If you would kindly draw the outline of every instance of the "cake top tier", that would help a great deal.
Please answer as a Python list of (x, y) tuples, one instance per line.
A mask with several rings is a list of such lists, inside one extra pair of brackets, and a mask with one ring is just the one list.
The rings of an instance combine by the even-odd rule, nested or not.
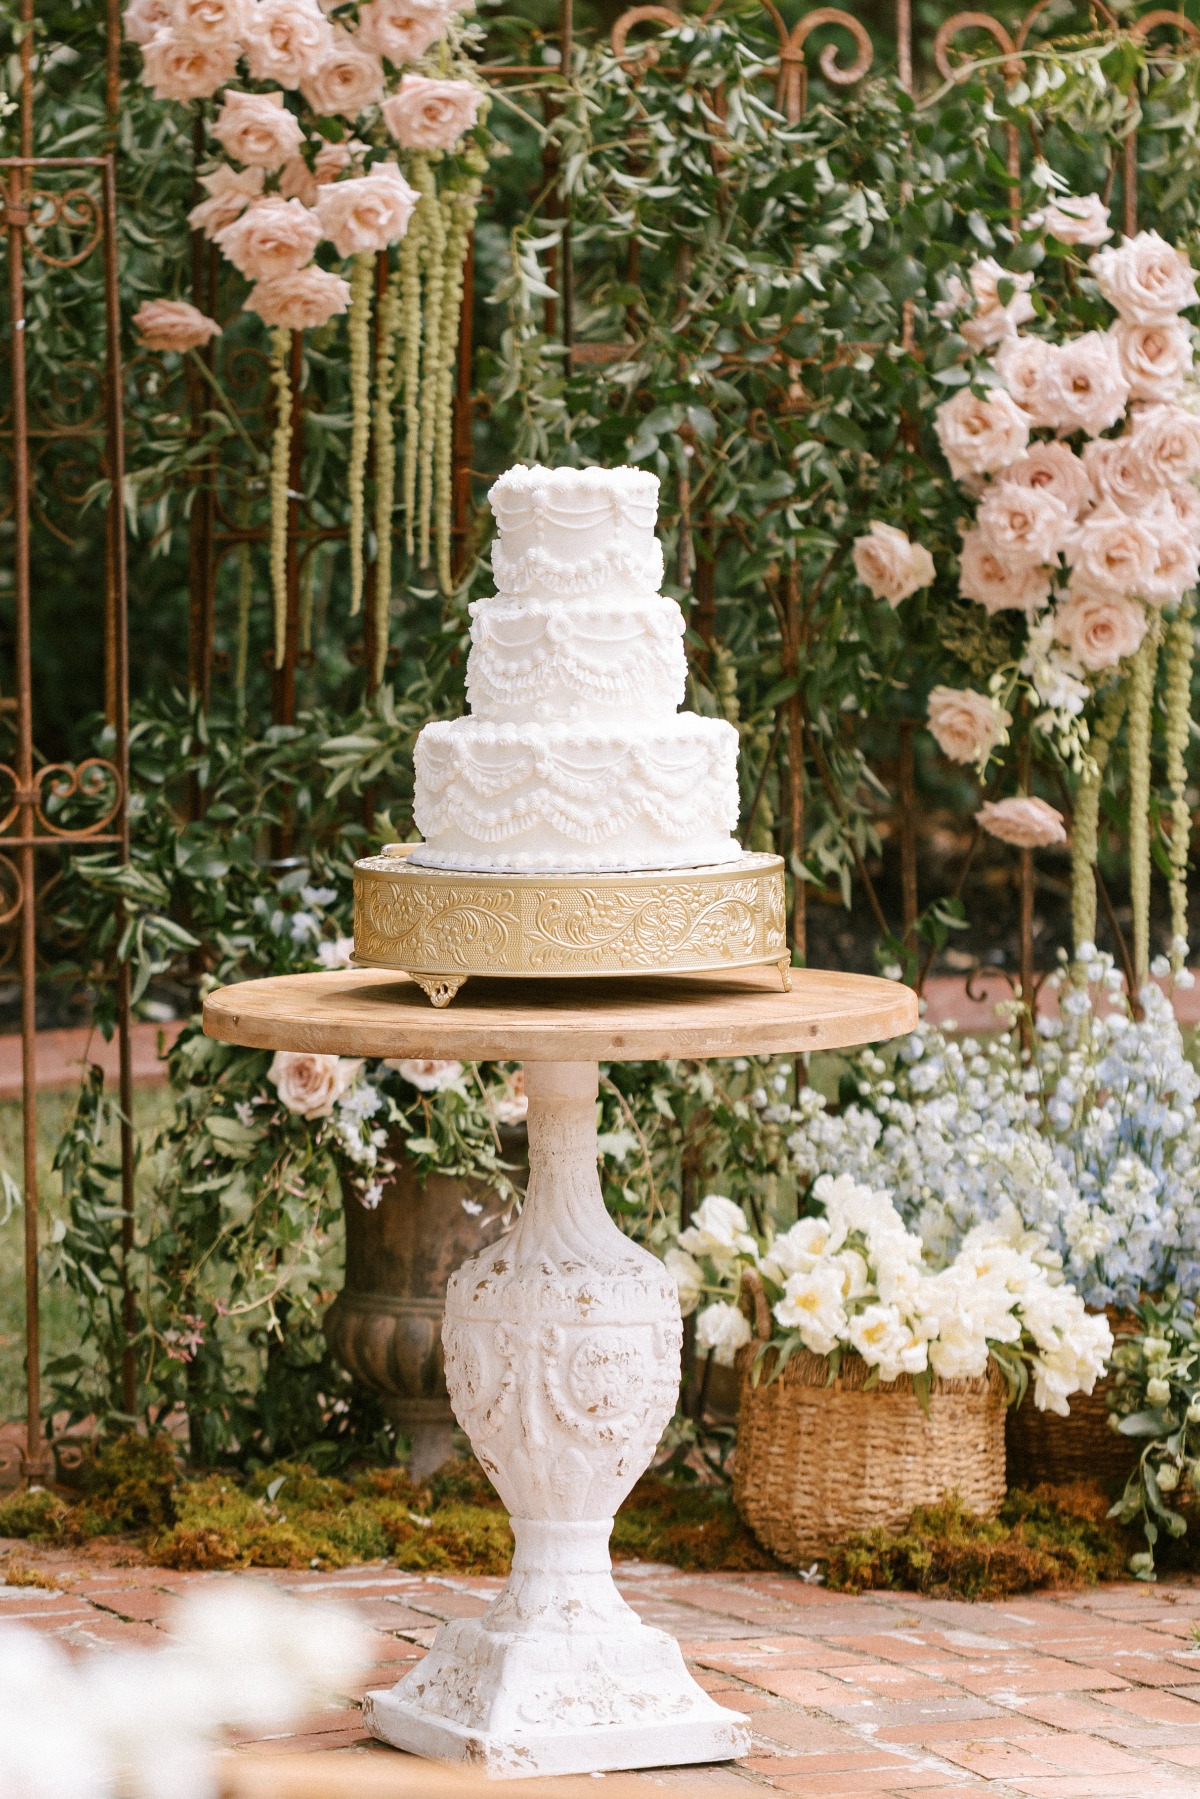
[(638, 594), (658, 592), (663, 576), (662, 553), (655, 535), (659, 483), (655, 476), (637, 469), (516, 467), (503, 474), (487, 495), (499, 528), (499, 539), (493, 547), (492, 560), (498, 594), (510, 597), (561, 597), (615, 590)]

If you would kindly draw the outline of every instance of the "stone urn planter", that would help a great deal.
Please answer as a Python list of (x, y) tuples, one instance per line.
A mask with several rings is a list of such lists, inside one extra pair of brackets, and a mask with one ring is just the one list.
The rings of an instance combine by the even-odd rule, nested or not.
[[(446, 1284), (456, 1268), (504, 1234), (503, 1206), (494, 1188), (436, 1172), (423, 1179), (398, 1145), (391, 1146), (398, 1167), (377, 1208), (368, 1209), (350, 1192), (345, 1198), (346, 1250), (345, 1285), (325, 1315), (323, 1330), (335, 1359), (360, 1383), (378, 1396), (386, 1416), (412, 1440), (409, 1468), (417, 1478), (430, 1474), (453, 1453), (456, 1425), (446, 1388), (441, 1333)], [(501, 1131), (504, 1160), (520, 1166), (526, 1158), (525, 1131), (520, 1127)]]

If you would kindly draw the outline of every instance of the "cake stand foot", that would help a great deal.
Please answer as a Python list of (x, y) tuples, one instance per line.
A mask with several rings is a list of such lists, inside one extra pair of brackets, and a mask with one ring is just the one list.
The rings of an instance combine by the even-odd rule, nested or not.
[(776, 965), (782, 981), (783, 990), (789, 993), (792, 989), (791, 966), (790, 960), (782, 959)]
[(435, 1008), (446, 1007), (465, 983), (468, 976), (462, 975), (437, 975), (414, 973), (410, 977), (421, 987)]
[(515, 1231), (464, 1265), (449, 1283), (443, 1332), (447, 1384), (455, 1412), (512, 1517), (515, 1549), (510, 1580), (481, 1618), (443, 1624), (426, 1658), (392, 1689), (366, 1695), (363, 1717), (374, 1736), (410, 1752), (478, 1765), (499, 1777), (597, 1772), (727, 1759), (747, 1751), (746, 1719), (717, 1705), (693, 1680), (672, 1637), (642, 1624), (614, 1586), (607, 1544), (615, 1511), (649, 1461), (675, 1406), (682, 1330), (675, 1285), (659, 1260), (621, 1234), (605, 1209), (598, 1182), (595, 1110), (599, 1070), (594, 1063), (526, 1064), (531, 1179)]

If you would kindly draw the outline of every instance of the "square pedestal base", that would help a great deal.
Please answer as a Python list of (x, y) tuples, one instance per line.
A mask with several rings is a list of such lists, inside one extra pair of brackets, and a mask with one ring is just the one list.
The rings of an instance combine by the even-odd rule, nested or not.
[(717, 1706), (689, 1676), (676, 1643), (664, 1633), (641, 1625), (611, 1633), (533, 1634), (488, 1630), (481, 1621), (465, 1620), (443, 1625), (427, 1658), (393, 1689), (369, 1692), (363, 1699), (363, 1723), (376, 1738), (416, 1755), (472, 1765), (497, 1778), (594, 1773), (720, 1761), (748, 1753), (750, 1741), (745, 1717)]

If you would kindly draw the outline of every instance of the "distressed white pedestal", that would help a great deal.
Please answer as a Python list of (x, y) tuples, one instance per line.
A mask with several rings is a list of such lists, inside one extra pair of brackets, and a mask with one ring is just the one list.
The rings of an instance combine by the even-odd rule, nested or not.
[(659, 1259), (627, 1239), (605, 1210), (598, 1179), (595, 1115), (599, 1071), (595, 1062), (527, 1064), (530, 1177), (524, 1208), (512, 1234), (463, 1265), (449, 1282), (443, 1330), (447, 1384), (456, 1415), (512, 1517), (516, 1546), (510, 1581), (481, 1619), (443, 1624), (428, 1655), (392, 1691), (367, 1694), (363, 1715), (371, 1732), (398, 1747), (446, 1759), (473, 1761), (500, 1775), (567, 1773), (725, 1759), (748, 1749), (743, 1717), (716, 1705), (690, 1677), (674, 1639), (642, 1624), (613, 1586), (608, 1546), (615, 1511), (645, 1468), (673, 1411), (678, 1390), (682, 1328), (675, 1286)]
[(475, 1764), (498, 1776), (580, 1773), (722, 1760), (749, 1748), (744, 1717), (715, 1704), (691, 1678), (673, 1638), (641, 1623), (613, 1586), (608, 1544), (614, 1513), (648, 1463), (675, 1406), (682, 1327), (674, 1284), (657, 1258), (630, 1241), (609, 1218), (599, 1189), (595, 1119), (599, 1059), (632, 1060), (841, 1047), (913, 1028), (916, 998), (907, 988), (869, 978), (796, 971), (793, 991), (781, 993), (775, 972), (755, 971), (634, 981), (474, 982), (467, 1000), (435, 1013), (411, 982), (373, 971), (286, 977), (225, 988), (205, 1001), (205, 1029), (229, 1042), (357, 1055), (523, 1059), (529, 1101), (530, 1179), (523, 1211), (511, 1235), (462, 1266), (449, 1283), (444, 1323), (447, 1381), (454, 1410), (511, 1515), (516, 1547), (511, 1578), (482, 1618), (443, 1624), (427, 1656), (393, 1688), (366, 1695), (363, 1717), (374, 1736), (416, 1754)]

